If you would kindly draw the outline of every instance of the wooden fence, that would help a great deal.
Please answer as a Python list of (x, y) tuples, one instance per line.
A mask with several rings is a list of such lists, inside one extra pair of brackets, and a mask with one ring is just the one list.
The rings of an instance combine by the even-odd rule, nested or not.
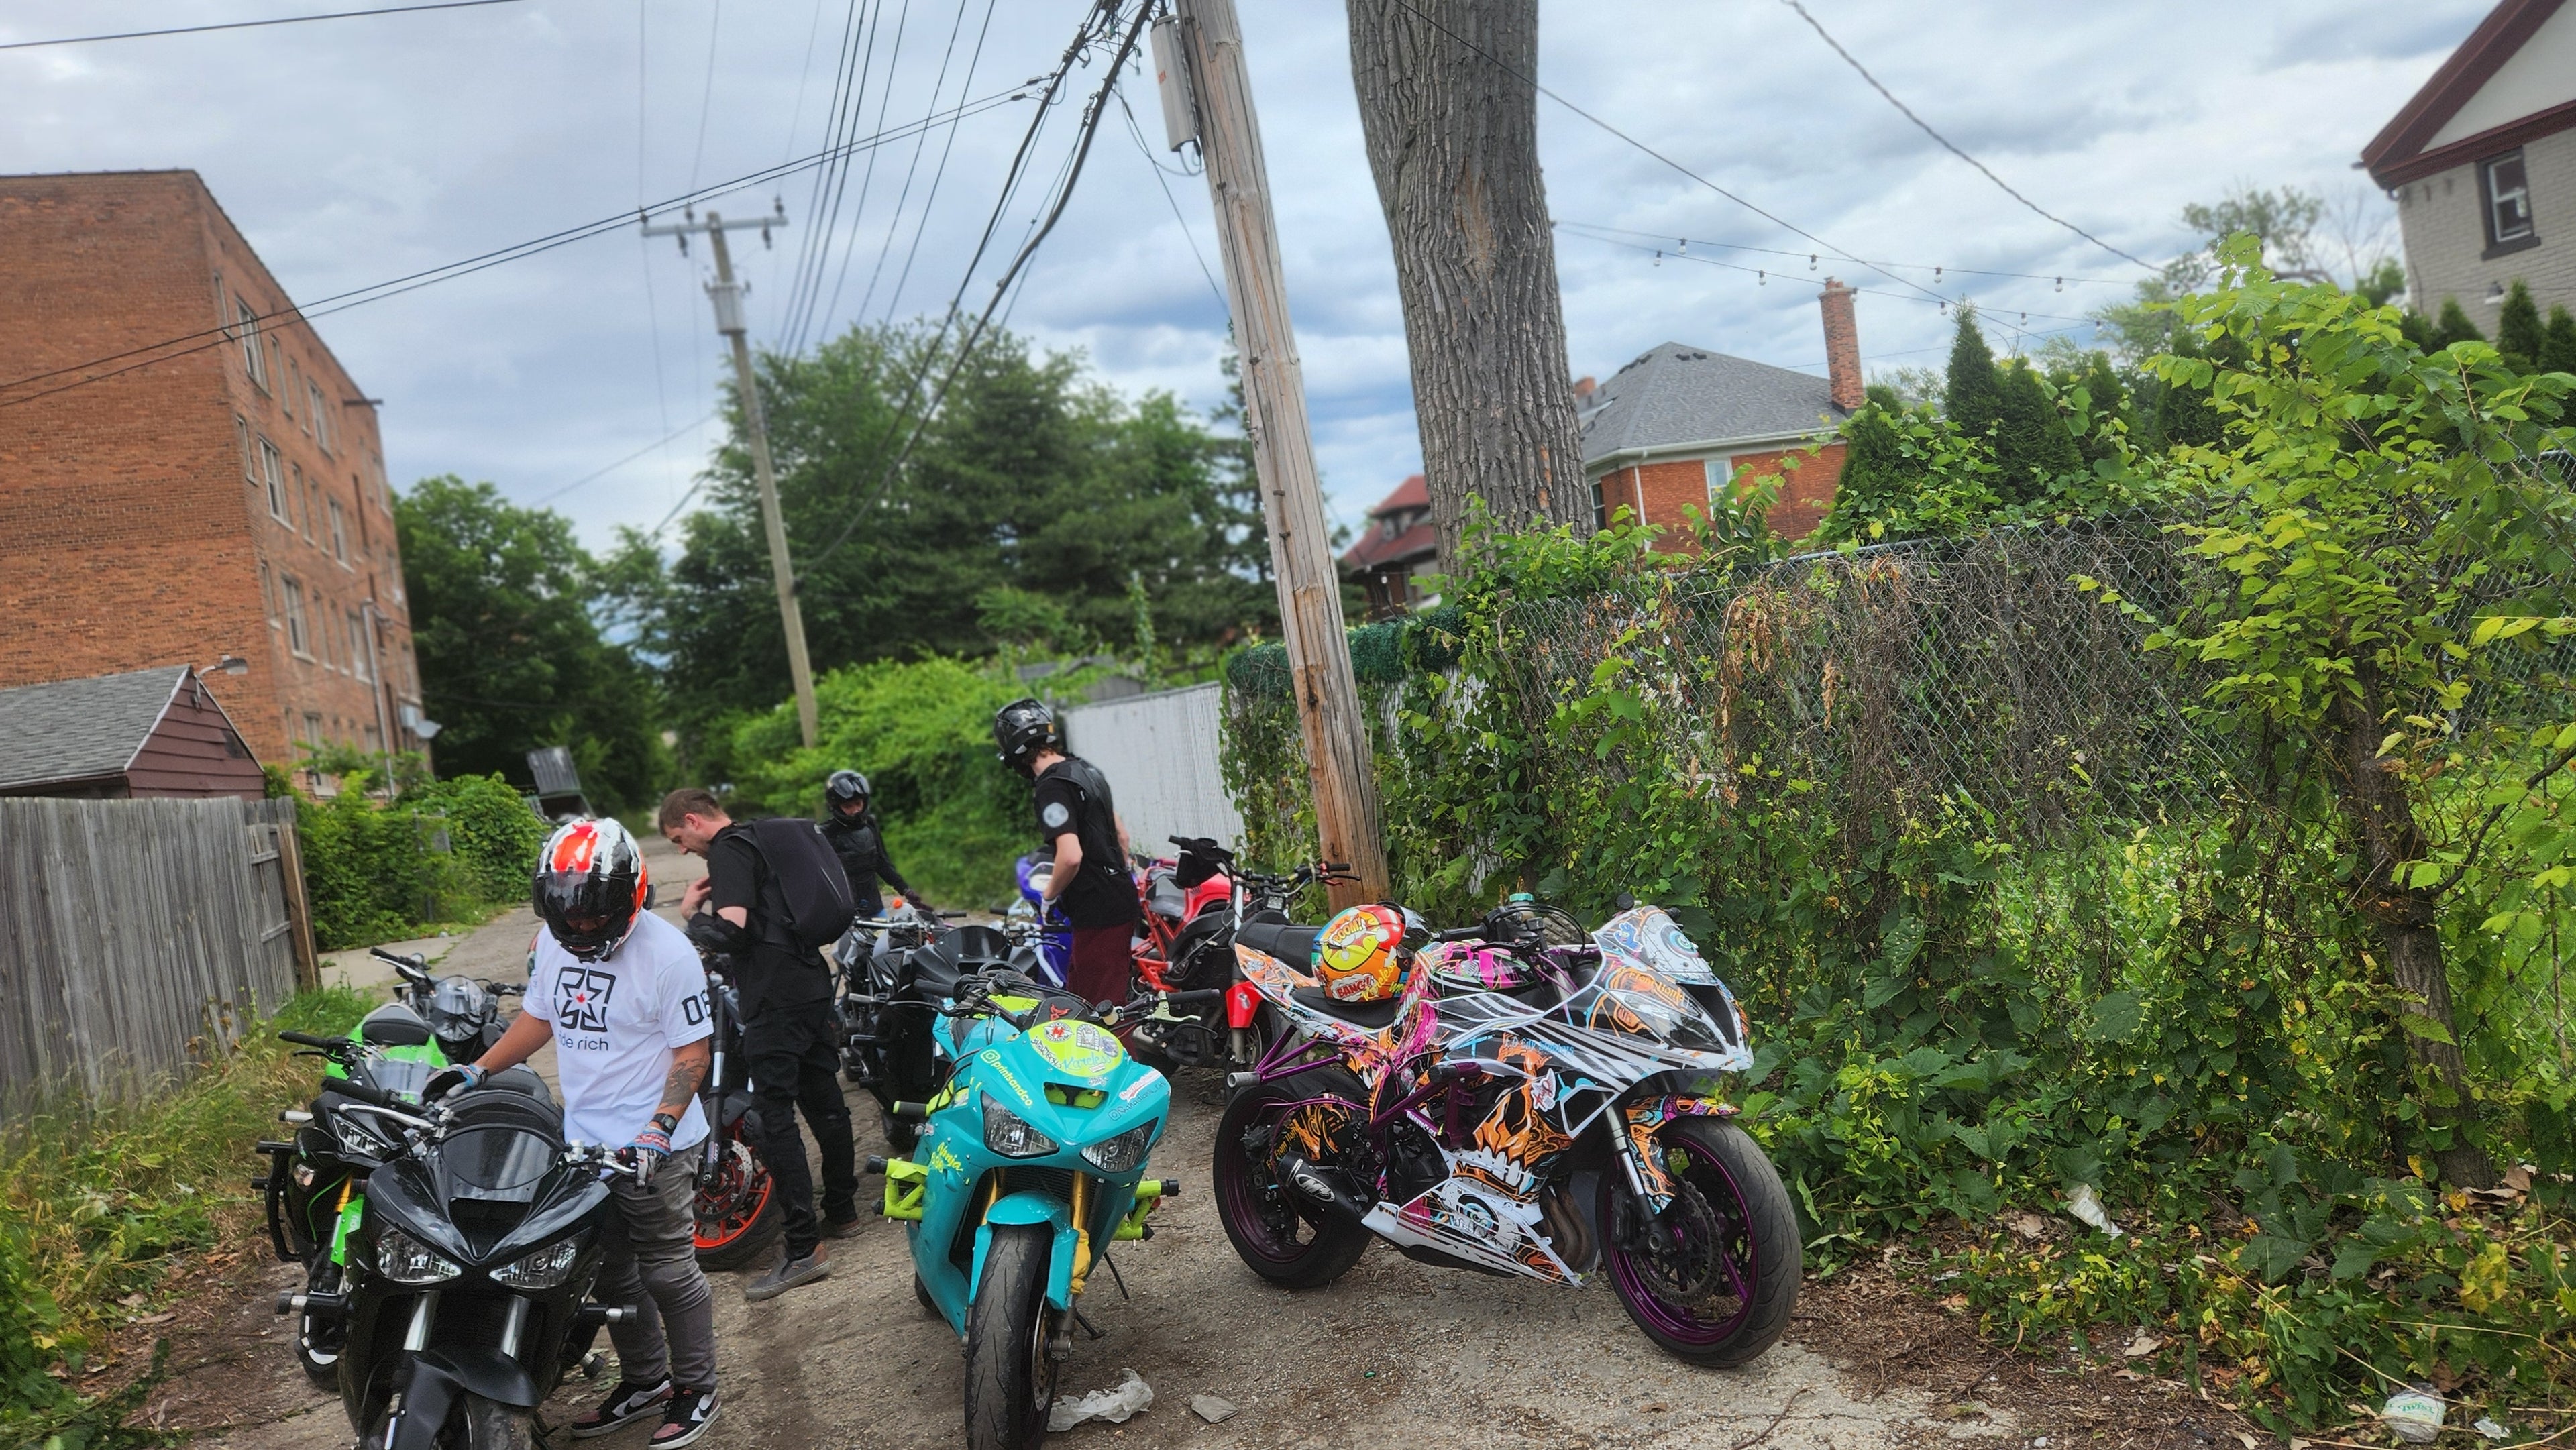
[(194, 1066), (228, 1054), (246, 1030), (315, 976), (291, 801), (0, 799), (0, 1111), (19, 1113), (44, 1104), (132, 1101), (168, 1086)]

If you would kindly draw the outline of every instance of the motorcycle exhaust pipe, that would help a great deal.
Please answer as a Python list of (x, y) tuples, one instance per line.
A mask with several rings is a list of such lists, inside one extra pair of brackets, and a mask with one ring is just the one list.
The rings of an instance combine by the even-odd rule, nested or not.
[(1281, 1161), (1285, 1178), (1292, 1189), (1315, 1204), (1357, 1223), (1367, 1215), (1369, 1206), (1329, 1175), (1330, 1170), (1320, 1169), (1301, 1156), (1291, 1155)]

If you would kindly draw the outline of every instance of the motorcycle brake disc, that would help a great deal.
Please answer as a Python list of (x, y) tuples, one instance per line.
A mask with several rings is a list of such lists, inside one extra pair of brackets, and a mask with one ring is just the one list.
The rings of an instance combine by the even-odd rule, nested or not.
[(1633, 1269), (1653, 1295), (1669, 1302), (1692, 1302), (1717, 1290), (1726, 1280), (1722, 1248), (1723, 1222), (1705, 1195), (1685, 1179), (1674, 1179), (1670, 1201), (1663, 1211), (1639, 1222), (1639, 1206), (1623, 1197), (1620, 1202), (1620, 1241), (1630, 1254)]

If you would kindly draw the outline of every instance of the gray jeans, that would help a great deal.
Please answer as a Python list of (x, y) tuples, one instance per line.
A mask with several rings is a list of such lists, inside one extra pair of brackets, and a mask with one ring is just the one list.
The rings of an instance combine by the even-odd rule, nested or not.
[(650, 1186), (640, 1187), (623, 1175), (608, 1180), (614, 1203), (603, 1224), (604, 1262), (592, 1296), (603, 1305), (634, 1307), (635, 1317), (610, 1327), (625, 1381), (655, 1383), (667, 1370), (678, 1389), (705, 1390), (717, 1383), (710, 1288), (694, 1258), (695, 1149), (666, 1160)]

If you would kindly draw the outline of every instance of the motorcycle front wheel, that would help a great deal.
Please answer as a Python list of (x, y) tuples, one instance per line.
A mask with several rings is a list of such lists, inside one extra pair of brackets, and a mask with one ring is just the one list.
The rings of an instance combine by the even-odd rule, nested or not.
[(964, 1412), (969, 1450), (1033, 1450), (1045, 1436), (1056, 1387), (1057, 1365), (1046, 1353), (1046, 1291), (1053, 1237), (1044, 1225), (1010, 1225), (993, 1228), (982, 1278), (967, 1316)]
[[(463, 1394), (456, 1400), (434, 1443), (442, 1450), (536, 1450), (540, 1444), (530, 1412), (501, 1405), (477, 1395)], [(393, 1423), (391, 1413), (381, 1413), (359, 1439), (359, 1450), (385, 1450)]]
[(1715, 1118), (1685, 1118), (1662, 1128), (1655, 1142), (1676, 1185), (1673, 1201), (1662, 1213), (1644, 1220), (1617, 1173), (1603, 1172), (1596, 1220), (1602, 1227), (1604, 1265), (1631, 1320), (1664, 1351), (1695, 1365), (1727, 1367), (1745, 1364), (1765, 1352), (1785, 1331), (1797, 1298), (1803, 1253), (1790, 1197), (1766, 1154), (1739, 1126)]
[[(309, 1381), (317, 1388), (335, 1394), (339, 1390), (338, 1370), (346, 1335), (342, 1320), (334, 1318), (322, 1318), (307, 1310), (298, 1317), (295, 1345), (298, 1360)], [(343, 1278), (341, 1267), (322, 1257), (308, 1275), (308, 1293), (332, 1293), (337, 1291)]]
[(701, 1167), (696, 1193), (693, 1236), (697, 1260), (703, 1269), (731, 1270), (759, 1260), (784, 1227), (769, 1168), (755, 1146), (745, 1138), (735, 1138), (726, 1145), (714, 1164)]

